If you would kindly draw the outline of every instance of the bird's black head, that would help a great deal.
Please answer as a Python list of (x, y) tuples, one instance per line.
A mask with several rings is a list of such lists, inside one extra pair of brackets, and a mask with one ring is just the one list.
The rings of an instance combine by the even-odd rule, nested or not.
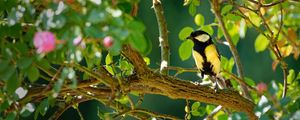
[(193, 32), (190, 34), (191, 35), (186, 38), (188, 39), (192, 39), (190, 40), (196, 41), (205, 42), (211, 39), (211, 36), (206, 32), (201, 30), (197, 30)]

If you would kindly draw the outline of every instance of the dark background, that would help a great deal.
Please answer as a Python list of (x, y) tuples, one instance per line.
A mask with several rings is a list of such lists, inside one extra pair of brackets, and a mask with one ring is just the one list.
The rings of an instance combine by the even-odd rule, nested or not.
[[(252, 28), (248, 29), (245, 38), (240, 40), (237, 45), (237, 49), (240, 55), (245, 76), (253, 79), (256, 83), (263, 82), (267, 83), (273, 80), (280, 81), (282, 84), (282, 73), (280, 67), (277, 67), (276, 71), (272, 71), (272, 59), (270, 58), (270, 54), (268, 50), (258, 53), (255, 52), (254, 46), (254, 42), (258, 33)], [(182, 62), (178, 54), (178, 49), (182, 41), (178, 37), (178, 33), (183, 27), (188, 26), (198, 29), (194, 22), (194, 17), (188, 13), (188, 7), (183, 5), (183, 0), (161, 0), (164, 8), (164, 13), (166, 17), (169, 34), (169, 41), (171, 52), (170, 66), (178, 66), (186, 68), (191, 68), (196, 67), (192, 58)], [(140, 0), (139, 9), (137, 18), (145, 24), (146, 28), (146, 32), (145, 34), (148, 40), (152, 41), (152, 52), (148, 56), (151, 60), (150, 68), (159, 69), (160, 61), (160, 50), (158, 38), (159, 34), (155, 15), (153, 9), (151, 8), (152, 4), (152, 0)], [(183, 119), (185, 114), (184, 108), (185, 104), (185, 100), (172, 100), (164, 96), (152, 95), (145, 95), (144, 101), (141, 107), (157, 112), (173, 115)], [(103, 111), (109, 111), (109, 109), (95, 101), (88, 101), (90, 102), (81, 103), (79, 107), (85, 119), (90, 120), (98, 119), (97, 114), (98, 110)], [(197, 13), (201, 13), (205, 18), (205, 24), (209, 24), (214, 21), (214, 17), (211, 11), (209, 1), (203, 0), (197, 9)], [(80, 119), (75, 109), (68, 109), (60, 119)], [(292, 56), (291, 56), (286, 59), (289, 69), (295, 69), (296, 71), (300, 71), (300, 63), (295, 61)], [(222, 56), (231, 57), (231, 54), (228, 47), (220, 44), (216, 44)], [(194, 81), (199, 79), (195, 73), (186, 73), (178, 76), (179, 78)], [(215, 34), (217, 29), (214, 26)], [(174, 74), (174, 71), (169, 74)], [(212, 35), (216, 37), (216, 34)]]

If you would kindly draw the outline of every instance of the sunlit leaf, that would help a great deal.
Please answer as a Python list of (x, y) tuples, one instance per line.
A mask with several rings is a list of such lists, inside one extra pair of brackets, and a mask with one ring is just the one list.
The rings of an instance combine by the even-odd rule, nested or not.
[(212, 29), (211, 25), (206, 25), (202, 27), (201, 26), (201, 30), (202, 30), (208, 33), (212, 36), (214, 32), (213, 27)]
[(232, 9), (232, 5), (226, 5), (222, 8), (221, 13), (222, 15), (226, 14), (228, 12)]
[(199, 26), (200, 26), (204, 25), (205, 21), (205, 19), (203, 15), (199, 13), (199, 14), (196, 15), (194, 19), (195, 24)]
[(290, 69), (288, 73), (287, 80), (287, 81), (290, 85), (296, 77), (295, 72), (293, 69)]
[(182, 61), (183, 59), (183, 61), (188, 59), (188, 57), (189, 59), (192, 53), (193, 42), (190, 40), (186, 40), (188, 41), (185, 41), (180, 45), (179, 50), (179, 55), (181, 59)]
[(179, 33), (179, 39), (182, 40), (186, 40), (187, 37), (191, 35), (190, 34), (194, 31), (193, 28), (189, 27), (185, 27), (182, 29), (181, 30)]
[(257, 52), (261, 52), (265, 50), (268, 46), (269, 45), (269, 41), (266, 37), (261, 34), (259, 34), (256, 39), (255, 42), (255, 51)]

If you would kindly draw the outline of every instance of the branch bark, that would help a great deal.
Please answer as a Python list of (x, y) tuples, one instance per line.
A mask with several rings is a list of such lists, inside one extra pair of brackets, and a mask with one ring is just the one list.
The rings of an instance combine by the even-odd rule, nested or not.
[(168, 69), (165, 68), (169, 66), (170, 54), (169, 45), (168, 41), (168, 37), (167, 24), (165, 18), (163, 14), (163, 8), (161, 3), (160, 0), (153, 0), (153, 7), (156, 15), (159, 31), (159, 40), (161, 48), (161, 73), (164, 74), (168, 74)]
[[(241, 111), (247, 113), (250, 119), (255, 120), (257, 118), (253, 112), (255, 104), (249, 100), (241, 96), (237, 92), (230, 90), (219, 90), (217, 93), (212, 89), (206, 86), (196, 85), (194, 83), (177, 79), (169, 76), (159, 74), (154, 72), (147, 69), (147, 71), (142, 74), (138, 74), (133, 76), (130, 76), (127, 80), (126, 86), (127, 90), (126, 91), (132, 92), (136, 92), (144, 94), (156, 94), (160, 95), (167, 96), (173, 99), (186, 99), (198, 101), (216, 105), (220, 105), (224, 107), (224, 108), (233, 109), (237, 111)], [(136, 51), (132, 50), (131, 52), (127, 52), (125, 53), (127, 57), (131, 57), (132, 53), (135, 57)], [(145, 62), (139, 60), (130, 59), (134, 61)], [(133, 65), (137, 68), (138, 66)], [(140, 59), (139, 57), (135, 59)]]
[[(234, 58), (236, 64), (237, 72), (239, 76), (239, 77), (243, 79), (244, 77), (242, 65), (240, 61), (240, 58), (237, 50), (234, 45), (230, 36), (226, 28), (225, 27), (224, 21), (223, 21), (220, 10), (220, 6), (218, 2), (218, 0), (213, 0), (211, 5), (214, 11), (214, 13), (224, 34), (226, 40), (229, 44), (230, 50)], [(250, 93), (249, 92), (245, 84), (241, 82), (238, 83), (242, 86), (241, 87), (243, 95), (249, 99), (251, 99)]]

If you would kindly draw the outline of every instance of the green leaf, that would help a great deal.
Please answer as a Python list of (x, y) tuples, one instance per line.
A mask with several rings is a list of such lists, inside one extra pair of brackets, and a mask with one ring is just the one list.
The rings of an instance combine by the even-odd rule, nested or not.
[(150, 65), (151, 61), (150, 58), (146, 57), (143, 57), (143, 58), (147, 65)]
[[(6, 68), (8, 67), (9, 64), (9, 61), (7, 60), (0, 59), (0, 75), (3, 70), (6, 70)], [(1, 76), (1, 75), (0, 76)]]
[(104, 22), (106, 19), (107, 18), (108, 18), (106, 14), (104, 14), (106, 13), (102, 11), (104, 10), (93, 9), (90, 13), (87, 19), (87, 21), (95, 24), (100, 22)]
[(261, 23), (261, 19), (257, 14), (252, 12), (248, 12), (249, 14), (249, 18), (253, 23), (255, 26), (259, 27)]
[(189, 9), (189, 14), (193, 16), (196, 14), (197, 8), (194, 4), (190, 4)]
[(192, 111), (196, 110), (197, 111), (201, 104), (200, 102), (194, 102), (192, 105), (191, 110), (192, 108)]
[(223, 15), (230, 11), (231, 10), (233, 6), (231, 5), (226, 5), (222, 8), (221, 13)]
[(215, 106), (211, 105), (207, 105), (206, 107), (206, 111), (209, 115), (215, 108)]
[(292, 68), (291, 70), (290, 68), (289, 73), (287, 77), (287, 80), (288, 84), (291, 84), (295, 78), (296, 77), (295, 72)]
[(204, 107), (199, 107), (198, 112), (199, 110), (200, 116), (201, 116), (205, 115), (206, 111), (206, 108)]
[(199, 14), (196, 15), (194, 21), (196, 25), (200, 26), (204, 25), (205, 21), (205, 19), (203, 15), (199, 13)]
[(213, 27), (212, 29), (211, 25), (206, 25), (202, 27), (201, 26), (201, 30), (202, 30), (208, 33), (212, 36), (214, 32)]
[(233, 57), (231, 57), (228, 62), (227, 70), (231, 72), (233, 68), (234, 64), (234, 60)]
[(94, 26), (88, 26), (90, 27), (85, 27), (84, 30), (85, 35), (89, 36), (87, 37), (99, 38), (103, 38), (104, 36), (103, 32), (100, 32), (100, 30)]
[(42, 59), (36, 63), (44, 69), (49, 69), (51, 66), (47, 59)]
[(268, 46), (269, 45), (269, 41), (266, 37), (261, 34), (259, 34), (256, 39), (255, 42), (255, 51), (257, 52), (261, 52), (265, 50)]
[(192, 41), (190, 40), (186, 40), (188, 41), (185, 41), (180, 45), (179, 50), (179, 55), (182, 61), (183, 59), (183, 61), (186, 60), (191, 56), (192, 50), (193, 45), (194, 45)]
[(245, 77), (245, 79), (244, 79), (247, 84), (251, 86), (255, 86), (255, 84), (254, 80), (250, 79), (252, 78)]
[(7, 116), (5, 120), (15, 120), (16, 118), (16, 112), (10, 112)]
[(239, 41), (239, 37), (240, 37), (238, 33), (234, 34), (232, 37), (232, 41), (235, 46), (236, 46)]
[(200, 116), (201, 113), (200, 112), (196, 110), (197, 111), (191, 111), (191, 114), (194, 116)]
[(217, 37), (220, 38), (223, 36), (223, 33), (221, 29), (219, 28), (218, 27), (217, 33)]
[(142, 22), (136, 21), (132, 21), (128, 23), (128, 28), (133, 31), (145, 32), (144, 31), (146, 30), (144, 24)]
[(14, 73), (7, 82), (6, 87), (7, 90), (9, 94), (13, 94), (18, 87), (20, 86), (21, 82), (22, 81), (18, 80), (18, 77), (16, 72), (14, 72)]
[(133, 33), (129, 36), (130, 40), (130, 45), (131, 45), (140, 52), (142, 52), (146, 51), (147, 46), (147, 42), (143, 34), (144, 33), (139, 32), (135, 32)]
[(113, 57), (109, 54), (108, 53), (105, 59), (106, 67), (106, 68), (108, 72), (114, 75), (114, 73), (113, 68), (109, 65), (113, 63)]
[(14, 66), (9, 66), (5, 68), (6, 69), (1, 72), (0, 73), (0, 78), (5, 81), (9, 80), (12, 75), (13, 75), (16, 70)]
[(109, 64), (113, 63), (113, 59), (111, 55), (109, 54), (108, 53), (105, 59), (106, 66), (107, 65), (111, 65)]
[(17, 65), (20, 69), (24, 69), (28, 68), (31, 64), (33, 60), (31, 59), (33, 58), (28, 57), (24, 57), (22, 58), (17, 61)]
[(34, 119), (37, 120), (39, 114), (41, 114), (43, 117), (45, 115), (49, 107), (48, 100), (49, 99), (44, 99), (39, 105), (36, 110), (35, 112)]
[(0, 112), (4, 112), (2, 111), (10, 107), (9, 99), (8, 101), (7, 99), (1, 103), (0, 106)]
[(286, 106), (291, 100), (291, 98), (289, 97), (285, 97), (281, 99), (280, 102), (280, 106)]
[(187, 37), (191, 35), (190, 34), (194, 31), (193, 28), (189, 27), (185, 27), (182, 29), (181, 30), (179, 33), (179, 39), (182, 40), (186, 40)]
[(27, 73), (28, 77), (31, 82), (36, 82), (34, 81), (38, 80), (40, 74), (38, 69), (34, 66), (31, 66), (28, 71)]

